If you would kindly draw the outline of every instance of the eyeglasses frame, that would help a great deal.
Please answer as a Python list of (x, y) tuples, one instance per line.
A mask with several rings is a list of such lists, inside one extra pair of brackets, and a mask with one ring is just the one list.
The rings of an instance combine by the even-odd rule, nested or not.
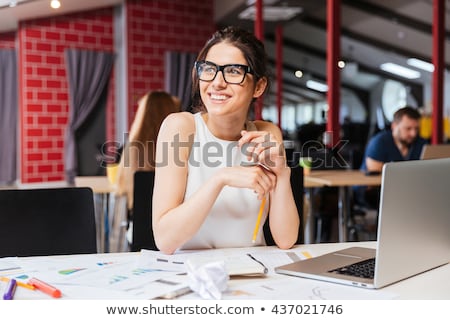
[[(254, 73), (250, 66), (241, 64), (232, 64), (218, 65), (210, 61), (204, 60), (197, 60), (199, 61), (195, 61), (195, 67), (197, 74), (198, 77), (200, 81), (211, 82), (216, 78), (217, 75), (221, 70), (224, 81), (229, 84), (242, 84), (244, 81), (247, 74), (247, 73), (251, 74), (255, 74)], [(244, 75), (242, 80), (238, 83), (230, 82), (226, 80), (226, 77), (224, 73), (224, 69), (231, 66), (243, 68), (244, 72)], [(206, 80), (200, 79), (199, 70), (199, 66), (204, 63), (208, 65), (216, 67), (217, 70), (214, 76), (211, 80)]]

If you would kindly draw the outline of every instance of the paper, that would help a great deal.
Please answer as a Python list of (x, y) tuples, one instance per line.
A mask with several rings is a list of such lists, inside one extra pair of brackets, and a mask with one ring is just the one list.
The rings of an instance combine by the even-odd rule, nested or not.
[(358, 300), (381, 299), (393, 299), (398, 296), (390, 293), (338, 284), (334, 284), (323, 281), (313, 280), (296, 277), (286, 276), (280, 276), (271, 278), (263, 282), (254, 282), (241, 285), (237, 284), (232, 286), (223, 294), (222, 299), (253, 299), (276, 300)]
[(219, 249), (217, 250), (207, 250), (196, 252), (183, 253), (172, 255), (165, 255), (156, 251), (144, 250), (141, 251), (142, 254), (139, 260), (139, 265), (143, 267), (171, 271), (187, 272), (187, 268), (185, 263), (188, 258), (192, 264), (199, 266), (209, 262), (224, 261), (226, 270), (230, 276), (241, 275), (263, 275), (267, 272), (267, 268), (262, 264), (254, 259), (246, 253), (239, 253), (226, 249)]
[(186, 263), (187, 269), (188, 271), (189, 287), (203, 299), (221, 299), (222, 295), (222, 292), (226, 290), (229, 277), (225, 265), (224, 261), (207, 262), (207, 263), (199, 265), (191, 263), (191, 260), (188, 259)]

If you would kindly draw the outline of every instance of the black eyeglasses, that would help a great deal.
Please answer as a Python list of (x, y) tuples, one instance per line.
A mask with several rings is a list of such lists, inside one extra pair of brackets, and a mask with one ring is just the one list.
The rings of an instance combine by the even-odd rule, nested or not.
[(249, 66), (240, 64), (229, 64), (220, 66), (210, 61), (201, 60), (195, 62), (195, 66), (199, 80), (206, 81), (210, 82), (214, 80), (218, 72), (221, 71), (223, 75), (225, 82), (229, 84), (241, 84), (244, 80), (247, 73), (253, 74), (252, 70)]

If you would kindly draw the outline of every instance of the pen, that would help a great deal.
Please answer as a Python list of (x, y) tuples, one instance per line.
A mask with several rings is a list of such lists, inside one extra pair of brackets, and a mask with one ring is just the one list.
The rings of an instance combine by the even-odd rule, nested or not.
[(31, 278), (28, 282), (28, 284), (32, 285), (37, 288), (36, 289), (40, 290), (45, 293), (55, 298), (60, 298), (61, 296), (61, 291), (58, 289), (42, 281), (35, 278)]
[(3, 300), (12, 300), (15, 292), (16, 286), (16, 280), (14, 279), (10, 279), (8, 283), (5, 291), (3, 295)]
[(253, 233), (252, 242), (253, 243), (257, 242), (256, 241), (256, 239), (258, 232), (258, 231), (260, 227), (261, 220), (264, 208), (265, 207), (266, 197), (263, 197), (259, 210), (259, 211), (256, 222), (255, 228)]
[[(20, 281), (15, 280), (17, 281), (16, 282), (17, 286), (25, 288), (31, 290), (35, 290), (35, 287), (33, 286)], [(0, 277), (0, 280), (6, 282), (10, 281), (10, 279), (5, 277)]]

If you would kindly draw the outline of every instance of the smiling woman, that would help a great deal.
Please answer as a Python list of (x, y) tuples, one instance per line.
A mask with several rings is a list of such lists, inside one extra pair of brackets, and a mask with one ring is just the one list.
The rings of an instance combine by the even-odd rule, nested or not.
[[(155, 187), (153, 201), (153, 230), (158, 248), (166, 253), (172, 253), (179, 249), (193, 249), (265, 245), (262, 226), (268, 217), (271, 234), (276, 244), (281, 248), (289, 248), (296, 242), (299, 228), (299, 219), (290, 184), (290, 170), (287, 166), (280, 129), (271, 123), (262, 121), (249, 121), (248, 115), (254, 101), (266, 91), (269, 81), (264, 45), (251, 33), (240, 28), (228, 27), (215, 33), (200, 52), (192, 72), (192, 84), (193, 106), (199, 111), (195, 114), (181, 113), (170, 115), (162, 124), (156, 150), (156, 163), (165, 163), (156, 167)], [(250, 160), (257, 165), (242, 166)]]

